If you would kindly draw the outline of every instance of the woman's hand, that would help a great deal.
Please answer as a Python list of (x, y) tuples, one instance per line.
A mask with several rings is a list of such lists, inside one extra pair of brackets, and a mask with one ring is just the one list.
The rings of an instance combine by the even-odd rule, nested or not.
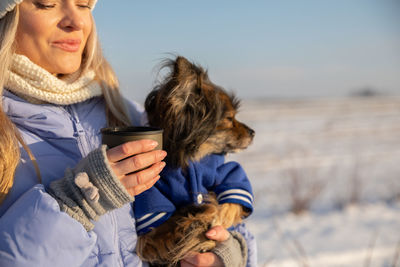
[(107, 157), (112, 169), (131, 196), (137, 195), (148, 189), (154, 185), (160, 177), (159, 174), (164, 167), (166, 163), (161, 161), (166, 157), (167, 153), (162, 150), (152, 150), (157, 146), (157, 142), (152, 140), (141, 140), (139, 141), (131, 141), (107, 150)]
[[(211, 252), (204, 253), (196, 253), (191, 255), (187, 257), (181, 261), (181, 267), (224, 267), (221, 259), (215, 254)], [(226, 241), (230, 235), (228, 231), (224, 227), (220, 226), (215, 226), (209, 230), (206, 234), (208, 238), (219, 242)]]

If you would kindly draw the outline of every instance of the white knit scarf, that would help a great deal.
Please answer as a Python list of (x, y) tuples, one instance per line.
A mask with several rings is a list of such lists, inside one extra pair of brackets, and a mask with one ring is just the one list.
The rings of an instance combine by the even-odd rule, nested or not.
[(66, 75), (62, 80), (58, 78), (39, 66), (30, 61), (26, 56), (15, 54), (13, 57), (8, 80), (5, 85), (7, 89), (31, 102), (37, 103), (41, 103), (45, 102), (62, 105), (67, 105), (81, 102), (96, 96), (102, 95), (102, 91), (98, 82), (94, 80), (95, 76), (94, 71), (89, 71), (80, 76), (78, 72), (70, 75)]

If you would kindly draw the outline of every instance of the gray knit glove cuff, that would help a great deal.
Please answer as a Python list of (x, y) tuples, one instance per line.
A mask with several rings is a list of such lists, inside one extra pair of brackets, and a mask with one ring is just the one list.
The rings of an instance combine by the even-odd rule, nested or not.
[(232, 231), (230, 237), (225, 241), (218, 244), (212, 251), (214, 253), (220, 258), (226, 267), (245, 267), (247, 263), (248, 252), (247, 245), (246, 241), (241, 234), (235, 231)]
[(73, 170), (67, 169), (64, 178), (55, 181), (50, 184), (49, 191), (58, 202), (61, 210), (65, 212), (78, 221), (84, 226), (87, 231), (93, 230), (94, 224), (89, 220), (98, 220), (100, 216), (111, 210), (119, 208), (128, 203), (134, 201), (134, 197), (130, 195), (113, 172), (106, 156), (106, 146), (104, 146), (89, 153), (88, 156), (81, 160)]

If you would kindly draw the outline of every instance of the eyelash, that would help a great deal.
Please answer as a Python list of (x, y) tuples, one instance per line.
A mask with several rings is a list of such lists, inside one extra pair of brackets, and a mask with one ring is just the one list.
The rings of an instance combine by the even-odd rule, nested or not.
[(85, 8), (90, 9), (92, 8), (88, 5), (76, 5), (80, 8)]
[[(51, 5), (48, 5), (37, 2), (34, 3), (34, 4), (37, 8), (42, 9), (50, 9), (55, 7), (55, 4)], [(85, 8), (90, 9), (90, 6), (88, 5), (76, 5), (80, 8)]]
[(37, 2), (34, 3), (34, 4), (37, 8), (42, 9), (49, 9), (55, 7), (54, 3), (53, 5), (48, 5)]

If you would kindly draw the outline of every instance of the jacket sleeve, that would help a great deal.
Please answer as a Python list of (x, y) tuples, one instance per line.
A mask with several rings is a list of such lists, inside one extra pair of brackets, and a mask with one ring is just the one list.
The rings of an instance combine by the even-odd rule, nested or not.
[(253, 211), (253, 199), (252, 188), (249, 180), (245, 172), (239, 163), (235, 162), (228, 162), (221, 165), (217, 168), (215, 182), (216, 180), (216, 185), (214, 191), (217, 195), (217, 199), (220, 204), (227, 203), (234, 203), (239, 204), (246, 208), (250, 213)]
[(64, 267), (81, 266), (85, 260), (89, 257), (95, 245), (97, 237), (94, 232), (87, 232), (83, 226), (77, 221), (72, 218), (65, 212), (61, 212), (57, 201), (45, 191), (43, 185), (36, 185), (20, 197), (0, 218), (0, 266), (57, 266)]
[(133, 203), (135, 220), (136, 222), (136, 230), (138, 235), (142, 235), (146, 233), (151, 231), (151, 229), (159, 226), (167, 220), (172, 216), (176, 209), (173, 203), (163, 194), (159, 190), (155, 185), (135, 197), (135, 202)]

